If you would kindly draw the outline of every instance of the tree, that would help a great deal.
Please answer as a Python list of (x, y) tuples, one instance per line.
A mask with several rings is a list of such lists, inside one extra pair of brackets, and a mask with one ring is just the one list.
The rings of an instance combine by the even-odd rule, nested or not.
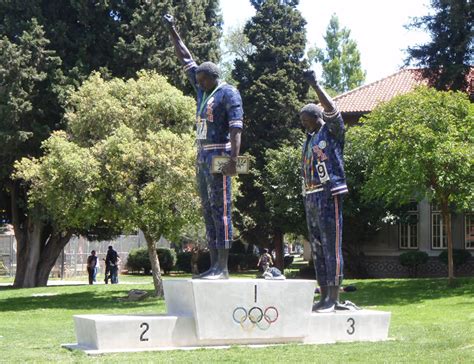
[[(243, 137), (243, 146), (255, 159), (254, 168), (262, 173), (267, 162), (265, 154), (266, 149), (273, 149), (285, 142), (293, 145), (299, 143), (301, 132), (299, 126), (298, 112), (305, 98), (308, 88), (301, 75), (308, 65), (303, 57), (306, 43), (305, 30), (305, 21), (296, 7), (299, 1), (286, 1), (268, 0), (266, 1), (251, 1), (257, 12), (245, 26), (244, 32), (255, 50), (244, 60), (236, 59), (233, 77), (238, 82), (245, 109), (245, 133)], [(277, 254), (277, 265), (283, 269), (283, 232), (274, 228), (270, 214), (261, 188), (254, 184), (253, 176), (244, 176), (242, 180), (242, 198), (237, 200), (238, 209), (243, 213), (244, 219), (237, 221), (246, 240), (250, 243), (267, 246), (272, 235)]]
[(367, 182), (369, 177), (370, 155), (364, 148), (359, 126), (354, 126), (347, 129), (346, 133), (344, 153), (344, 167), (349, 193), (344, 196), (343, 223), (343, 252), (345, 256), (344, 265), (353, 275), (362, 278), (367, 278), (368, 274), (366, 270), (362, 248), (363, 243), (369, 240), (381, 229), (384, 223), (394, 223), (398, 222), (404, 211), (404, 206), (396, 207), (393, 203), (389, 204), (379, 199), (373, 199), (365, 197), (363, 188)]
[(474, 110), (465, 93), (443, 92), (430, 88), (422, 87), (410, 93), (397, 97), (373, 110), (363, 121), (362, 126), (353, 128), (357, 135), (357, 145), (368, 154), (368, 178), (363, 190), (367, 198), (378, 199), (398, 205), (408, 204), (411, 200), (420, 201), (425, 198), (439, 204), (447, 235), (449, 281), (452, 282), (454, 277), (452, 254), (453, 248), (451, 224), (451, 212), (455, 211), (472, 210), (474, 203), (474, 170), (473, 166), (474, 154)]
[(266, 159), (268, 162), (265, 166), (262, 174), (258, 179), (258, 186), (262, 188), (265, 199), (265, 204), (268, 209), (274, 225), (283, 232), (298, 235), (307, 235), (306, 231), (305, 214), (303, 202), (301, 183), (301, 148), (289, 145), (284, 145), (276, 149), (268, 149), (266, 152)]
[(163, 287), (155, 242), (162, 236), (172, 239), (178, 239), (181, 227), (192, 221), (198, 221), (199, 210), (194, 207), (200, 204), (194, 182), (195, 181), (193, 137), (188, 134), (178, 135), (168, 130), (153, 132), (149, 131), (143, 140), (133, 130), (125, 126), (120, 126), (113, 135), (97, 145), (104, 168), (103, 180), (105, 184), (102, 189), (108, 196), (106, 203), (103, 207), (110, 215), (110, 219), (122, 222), (126, 230), (130, 231), (137, 227), (143, 231), (147, 244), (155, 289), (155, 296), (163, 297)]
[(431, 85), (439, 90), (458, 90), (465, 91), (467, 87), (467, 76), (474, 60), (473, 56), (474, 52), (474, 27), (473, 23), (474, 15), (474, 8), (471, 0), (431, 0), (431, 5), (434, 13), (414, 19), (412, 23), (408, 25), (409, 29), (415, 28), (427, 30), (431, 36), (431, 41), (425, 44), (407, 48), (408, 55), (406, 63), (412, 62), (419, 67), (425, 67), (423, 71), (424, 77), (428, 79)]
[[(163, 234), (173, 239), (184, 224), (196, 220), (197, 195), (194, 188), (194, 153), (192, 139), (189, 133), (194, 115), (195, 102), (167, 83), (165, 78), (154, 73), (141, 72), (136, 80), (113, 79), (107, 82), (96, 72), (69, 99), (66, 117), (71, 135), (67, 135), (64, 131), (57, 132), (43, 143), (44, 155), (39, 158), (24, 158), (16, 164), (16, 175), (28, 188), (28, 209), (37, 219), (48, 223), (64, 236), (90, 229), (98, 224), (118, 230), (128, 231), (139, 228), (145, 233), (153, 270), (156, 295), (162, 295), (162, 289), (159, 265), (154, 244)], [(51, 266), (40, 269), (46, 274), (38, 275), (37, 269), (32, 269), (31, 277), (32, 285), (46, 285)], [(48, 253), (48, 261), (54, 263), (64, 245), (59, 249)]]
[(180, 29), (180, 33), (186, 45), (191, 51), (196, 62), (210, 61), (218, 63), (220, 56), (220, 40), (222, 33), (222, 19), (218, 0), (175, 1), (168, 0), (164, 1), (150, 1), (140, 6), (135, 7), (128, 22), (122, 26), (122, 33), (115, 47), (115, 53), (120, 62), (116, 64), (114, 74), (123, 77), (132, 77), (138, 69), (152, 69), (168, 76), (172, 84), (189, 94), (195, 92), (189, 83), (175, 54), (172, 44), (169, 40), (169, 34), (162, 21), (162, 16), (167, 13), (173, 14)]
[(254, 52), (254, 47), (250, 43), (247, 36), (244, 32), (244, 26), (237, 26), (228, 30), (227, 34), (224, 35), (223, 43), (222, 58), (219, 65), (221, 72), (221, 78), (232, 84), (238, 84), (232, 77), (232, 73), (235, 60), (246, 61), (248, 56)]
[[(59, 235), (45, 218), (41, 222), (27, 208), (27, 184), (20, 185), (10, 178), (14, 161), (26, 157), (37, 157), (41, 155), (41, 142), (48, 138), (52, 131), (64, 128), (64, 110), (68, 94), (75, 89), (94, 71), (99, 71), (106, 77), (133, 77), (139, 69), (156, 67), (162, 73), (173, 79), (179, 78), (181, 86), (186, 82), (182, 71), (177, 72), (177, 62), (160, 19), (160, 10), (165, 8), (182, 15), (186, 41), (192, 45), (199, 59), (217, 60), (219, 55), (218, 39), (221, 27), (218, 0), (205, 0), (193, 1), (193, 6), (189, 6), (188, 2), (175, 2), (170, 0), (157, 2), (111, 0), (107, 1), (67, 0), (59, 2), (38, 0), (0, 1), (0, 46), (2, 53), (0, 64), (0, 163), (1, 190), (0, 195), (0, 211), (5, 211), (15, 227), (15, 233), (18, 244), (17, 273), (14, 285), (18, 287), (35, 285), (34, 268), (41, 266), (43, 259), (36, 256), (51, 249), (50, 238)], [(91, 237), (110, 236), (117, 233), (102, 225), (81, 233)], [(26, 269), (30, 278), (25, 282)], [(31, 250), (30, 245), (40, 247)], [(61, 237), (61, 246), (65, 244)]]
[(159, 263), (154, 242), (164, 235), (171, 239), (175, 238), (183, 225), (197, 220), (195, 207), (198, 203), (194, 183), (194, 149), (190, 134), (194, 118), (195, 103), (192, 98), (186, 97), (162, 77), (154, 73), (140, 72), (137, 80), (131, 79), (127, 81), (116, 79), (105, 81), (97, 74), (92, 75), (89, 79), (70, 99), (70, 108), (66, 115), (70, 129), (78, 143), (90, 145), (92, 140), (100, 158), (103, 171), (101, 178), (104, 183), (101, 189), (106, 197), (101, 209), (109, 214), (103, 218), (112, 222), (117, 221), (126, 229), (140, 228), (144, 233), (147, 243), (151, 263), (156, 296), (163, 296), (163, 291)]
[(57, 233), (41, 222), (37, 223), (32, 217), (25, 214), (23, 189), (18, 184), (10, 179), (14, 162), (19, 156), (28, 155), (37, 155), (40, 144), (59, 123), (59, 118), (51, 111), (57, 109), (57, 98), (53, 83), (58, 74), (58, 68), (61, 62), (54, 52), (48, 49), (49, 41), (45, 38), (43, 28), (33, 19), (27, 24), (27, 28), (13, 43), (8, 37), (4, 36), (0, 39), (0, 46), (2, 57), (0, 64), (0, 176), (3, 188), (9, 195), (11, 203), (7, 207), (14, 229), (17, 242), (17, 268), (14, 286), (34, 286), (34, 278), (28, 276), (30, 271), (36, 267), (43, 250), (41, 249), (43, 236), (51, 236), (51, 243), (46, 252), (57, 243), (61, 244), (63, 240)]
[(362, 85), (365, 79), (366, 73), (361, 67), (360, 54), (355, 41), (350, 38), (350, 30), (344, 27), (340, 30), (339, 20), (335, 13), (333, 14), (328, 25), (324, 39), (326, 43), (326, 47), (324, 50), (315, 46), (308, 51), (308, 58), (313, 61), (321, 63), (322, 67), (322, 82), (325, 87), (337, 94), (345, 92)]
[[(100, 181), (99, 164), (90, 150), (78, 146), (68, 141), (66, 133), (62, 131), (57, 131), (48, 139), (44, 141), (42, 146), (46, 155), (39, 158), (24, 158), (15, 164), (16, 172), (14, 176), (21, 181), (24, 187), (28, 187), (28, 206), (29, 220), (35, 222), (33, 226), (40, 230), (37, 235), (32, 235), (25, 248), (28, 253), (21, 256), (27, 258), (26, 270), (23, 274), (21, 286), (25, 287), (46, 286), (49, 275), (61, 251), (67, 243), (74, 232), (92, 228), (99, 218), (98, 201), (98, 181)], [(51, 231), (48, 243), (44, 246), (40, 238), (41, 234), (47, 233), (49, 228)], [(21, 278), (17, 273), (15, 283)]]

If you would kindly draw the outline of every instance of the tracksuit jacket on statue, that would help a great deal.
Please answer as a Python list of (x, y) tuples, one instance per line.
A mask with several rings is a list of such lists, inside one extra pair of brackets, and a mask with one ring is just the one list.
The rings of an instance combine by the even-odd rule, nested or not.
[(209, 94), (200, 89), (196, 80), (196, 63), (192, 60), (183, 66), (197, 93), (196, 133), (197, 155), (197, 170), (196, 174), (206, 228), (206, 232), (209, 248), (222, 249), (230, 248), (232, 240), (231, 197), (231, 177), (220, 174), (214, 174), (210, 173), (212, 157), (218, 155), (230, 155), (231, 148), (229, 128), (243, 128), (243, 113), (241, 97), (237, 89), (225, 83), (221, 83)]
[(303, 193), (310, 241), (317, 279), (320, 286), (338, 286), (342, 283), (343, 275), (342, 240), (342, 196), (348, 192), (344, 171), (343, 155), (345, 131), (342, 118), (338, 110), (329, 113), (323, 112), (324, 123), (318, 131), (307, 135), (307, 139), (303, 146), (303, 161), (302, 165), (303, 185)]

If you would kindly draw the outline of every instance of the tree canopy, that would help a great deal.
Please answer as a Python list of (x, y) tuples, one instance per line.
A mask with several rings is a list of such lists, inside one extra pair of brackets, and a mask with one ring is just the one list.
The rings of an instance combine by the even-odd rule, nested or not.
[[(46, 283), (47, 277), (35, 270), (45, 272), (54, 263), (56, 246), (47, 242), (56, 235), (63, 246), (67, 241), (67, 234), (54, 230), (47, 219), (37, 220), (38, 215), (28, 211), (27, 196), (28, 184), (20, 184), (10, 178), (14, 162), (24, 157), (40, 157), (42, 153), (41, 143), (55, 131), (66, 128), (64, 114), (69, 95), (94, 71), (100, 72), (104, 79), (115, 77), (133, 78), (140, 69), (155, 69), (172, 80), (174, 84), (187, 92), (191, 90), (174, 54), (165, 25), (160, 21), (164, 11), (175, 13), (181, 27), (181, 33), (198, 61), (219, 59), (219, 42), (222, 24), (218, 0), (195, 0), (190, 7), (188, 2), (135, 0), (131, 1), (111, 0), (90, 1), (82, 0), (51, 1), (27, 0), (0, 1), (0, 47), (2, 54), (0, 62), (0, 176), (2, 188), (0, 192), (0, 209), (14, 225), (18, 247), (15, 286), (29, 286)], [(114, 111), (137, 113), (134, 124), (147, 119), (147, 113), (154, 115), (166, 113), (175, 114), (176, 120), (167, 119), (170, 125), (187, 119), (186, 115), (180, 113), (183, 108), (178, 104), (175, 109), (163, 107), (166, 100), (160, 100), (158, 95), (156, 100), (149, 101), (148, 110), (142, 112), (136, 111), (142, 107), (138, 98), (131, 98), (128, 107), (116, 103), (112, 106)], [(111, 124), (102, 126), (102, 132), (110, 132), (124, 114), (114, 114)], [(104, 234), (108, 238), (115, 232), (96, 227), (91, 235)], [(95, 136), (83, 129), (84, 144), (87, 137), (92, 137), (91, 141), (96, 142)], [(103, 116), (98, 101), (94, 108), (98, 118)], [(70, 120), (77, 132), (80, 125)], [(98, 129), (91, 120), (87, 127)], [(116, 81), (116, 93), (120, 88), (120, 81)], [(172, 101), (182, 99), (171, 95)], [(160, 124), (160, 118), (150, 122)], [(150, 125), (140, 125), (145, 128)]]
[[(304, 101), (308, 88), (302, 77), (303, 71), (309, 66), (304, 58), (306, 42), (305, 27), (306, 22), (296, 7), (298, 1), (286, 1), (269, 0), (265, 1), (252, 1), (257, 13), (245, 25), (244, 32), (254, 50), (244, 59), (236, 59), (233, 77), (238, 83), (245, 109), (245, 127), (243, 139), (243, 148), (255, 158), (254, 166), (261, 174), (267, 162), (265, 153), (267, 149), (275, 149), (283, 143), (297, 144), (301, 135), (298, 113)], [(242, 197), (237, 200), (237, 206), (245, 218), (237, 221), (246, 240), (254, 244), (267, 245), (270, 237), (274, 235), (272, 217), (266, 204), (262, 189), (256, 184), (252, 176), (242, 177)], [(278, 231), (276, 239), (278, 245), (277, 254), (282, 250), (282, 231)]]
[(431, 0), (432, 13), (415, 19), (407, 28), (418, 28), (428, 30), (432, 40), (425, 44), (408, 47), (407, 63), (412, 62), (416, 65), (424, 68), (424, 76), (429, 80), (431, 85), (439, 90), (460, 90), (465, 91), (467, 87), (467, 76), (474, 61), (474, 26), (473, 22), (474, 16), (474, 7), (472, 1), (468, 0)]
[(96, 225), (109, 226), (120, 231), (142, 230), (146, 238), (152, 262), (157, 296), (162, 294), (161, 278), (154, 243), (163, 235), (170, 239), (177, 238), (181, 228), (191, 222), (199, 222), (197, 193), (194, 184), (194, 167), (195, 151), (190, 129), (194, 119), (195, 101), (167, 83), (165, 78), (154, 73), (141, 71), (137, 79), (126, 81), (119, 79), (104, 80), (97, 74), (91, 75), (78, 90), (69, 97), (67, 118), (70, 134), (63, 131), (56, 132), (43, 143), (44, 154), (38, 158), (24, 158), (16, 164), (16, 175), (28, 189), (28, 211), (39, 211), (39, 216), (48, 222), (59, 231), (74, 232), (90, 229)]
[(335, 13), (331, 18), (324, 37), (326, 44), (325, 49), (315, 47), (310, 49), (308, 53), (310, 60), (321, 63), (322, 69), (322, 84), (335, 94), (342, 93), (362, 85), (365, 79), (366, 72), (361, 67), (360, 53), (354, 40), (350, 38), (350, 30), (345, 27), (340, 28), (339, 20)]
[(363, 121), (360, 127), (352, 127), (353, 141), (367, 153), (367, 169), (368, 177), (363, 189), (367, 199), (379, 199), (389, 204), (402, 205), (414, 200), (419, 201), (426, 198), (439, 204), (447, 228), (448, 248), (451, 258), (449, 277), (453, 278), (452, 263), (452, 241), (450, 225), (450, 213), (453, 211), (474, 210), (474, 108), (465, 93), (437, 91), (433, 88), (421, 87), (410, 93), (399, 96), (373, 110)]

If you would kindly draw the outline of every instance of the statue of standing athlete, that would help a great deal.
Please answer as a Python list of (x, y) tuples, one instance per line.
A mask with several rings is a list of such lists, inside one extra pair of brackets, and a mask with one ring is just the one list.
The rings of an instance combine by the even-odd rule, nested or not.
[[(213, 62), (204, 62), (198, 66), (177, 32), (173, 16), (167, 14), (163, 18), (168, 27), (175, 51), (197, 93), (196, 136), (197, 142), (197, 179), (202, 205), (211, 260), (211, 269), (193, 278), (213, 280), (222, 279), (228, 279), (228, 258), (232, 240), (231, 199), (231, 176), (236, 175), (237, 160), (240, 150), (243, 114), (241, 97), (237, 89), (219, 80), (219, 68)], [(222, 168), (222, 174), (214, 174), (210, 172), (213, 156), (230, 156), (229, 162)]]
[(342, 237), (342, 196), (348, 192), (344, 171), (343, 154), (345, 135), (345, 130), (343, 120), (333, 101), (320, 86), (313, 71), (305, 71), (304, 78), (316, 92), (323, 110), (318, 105), (308, 104), (301, 109), (300, 114), (301, 122), (307, 133), (307, 138), (303, 148), (302, 174), (304, 181), (304, 189), (303, 193), (310, 241), (316, 274), (321, 294), (319, 302), (314, 304), (313, 311), (318, 312), (331, 312), (338, 308), (345, 309), (339, 303), (339, 291), (343, 276)]

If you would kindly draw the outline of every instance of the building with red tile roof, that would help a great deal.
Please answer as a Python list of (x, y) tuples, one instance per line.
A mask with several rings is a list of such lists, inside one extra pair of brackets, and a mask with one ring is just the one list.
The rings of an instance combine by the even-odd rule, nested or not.
[[(378, 234), (369, 241), (360, 242), (360, 247), (363, 254), (362, 265), (370, 277), (405, 277), (409, 275), (408, 269), (400, 265), (399, 260), (400, 254), (411, 250), (423, 251), (429, 254), (429, 261), (418, 269), (419, 276), (447, 276), (447, 267), (439, 261), (438, 256), (442, 250), (446, 249), (447, 240), (439, 207), (424, 200), (409, 207), (409, 214), (414, 218), (409, 221), (395, 225), (385, 225)], [(418, 86), (429, 84), (422, 74), (423, 69), (405, 68), (387, 77), (352, 90), (337, 96), (334, 100), (343, 117), (346, 124), (353, 125), (364, 115), (369, 113), (380, 103), (390, 101), (393, 97), (410, 92)], [(474, 211), (463, 213), (452, 213), (452, 229), (454, 248), (468, 250), (474, 256)], [(474, 258), (457, 269), (457, 275), (474, 276)], [(474, 67), (472, 67), (468, 76), (468, 93), (474, 103)]]
[[(359, 87), (337, 96), (334, 99), (346, 122), (350, 125), (358, 121), (361, 116), (370, 112), (381, 102), (386, 102), (398, 95), (407, 93), (414, 90), (418, 86), (427, 85), (428, 81), (422, 75), (422, 69), (416, 68), (404, 68), (395, 73), (377, 81)], [(467, 91), (474, 96), (474, 67), (472, 67), (468, 77), (469, 90)]]

